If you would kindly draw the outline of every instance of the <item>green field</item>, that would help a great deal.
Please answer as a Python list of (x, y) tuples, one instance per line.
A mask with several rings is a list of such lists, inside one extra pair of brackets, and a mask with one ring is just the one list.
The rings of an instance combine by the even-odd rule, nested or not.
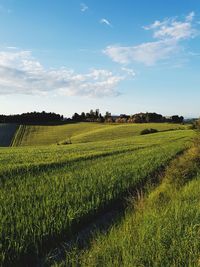
[[(0, 155), (0, 199), (2, 209), (0, 227), (2, 234), (2, 247), (1, 258), (2, 264), (10, 266), (17, 264), (24, 266), (33, 266), (51, 250), (64, 241), (68, 241), (83, 227), (92, 221), (97, 216), (101, 215), (108, 207), (112, 208), (116, 201), (125, 201), (128, 192), (133, 191), (150, 182), (155, 174), (168, 165), (170, 161), (193, 144), (191, 140), (196, 135), (194, 131), (185, 129), (188, 127), (173, 124), (135, 125), (111, 125), (92, 123), (75, 124), (58, 126), (21, 126), (15, 137), (15, 145), (20, 147), (0, 148)], [(140, 136), (140, 131), (145, 128), (155, 128), (163, 132)], [(65, 140), (66, 134), (72, 138), (72, 145), (56, 145), (57, 141)], [(170, 129), (180, 128), (182, 129), (170, 131)], [(35, 147), (32, 145), (41, 145)]]
[(1, 123), (0, 126), (0, 147), (7, 147), (11, 145), (12, 145), (12, 141), (14, 137), (16, 131), (18, 127), (16, 124), (7, 124)]
[(123, 266), (127, 267), (132, 266), (199, 266), (200, 246), (199, 238), (200, 228), (200, 166), (199, 162), (200, 158), (200, 145), (197, 149), (192, 149), (179, 159), (175, 160), (167, 170), (162, 183), (145, 197), (141, 195), (138, 201), (132, 204), (132, 208), (127, 213), (123, 221), (111, 228), (108, 234), (99, 234), (89, 249), (80, 254), (77, 248), (73, 248), (73, 251), (67, 255), (67, 259), (58, 265), (61, 266), (69, 266), (74, 263), (78, 266)]
[(24, 126), (20, 126), (19, 130), (13, 143), (13, 146), (24, 146), (47, 145), (61, 143), (70, 139), (73, 143), (77, 143), (94, 142), (101, 141), (110, 140), (128, 137), (132, 136), (139, 135), (142, 130), (146, 128), (154, 128), (159, 131), (163, 131), (175, 129), (185, 129), (189, 126), (179, 125), (180, 124), (165, 123), (159, 123), (137, 124), (116, 124), (94, 123), (75, 123), (73, 124), (68, 124), (55, 126), (29, 126), (31, 125)]

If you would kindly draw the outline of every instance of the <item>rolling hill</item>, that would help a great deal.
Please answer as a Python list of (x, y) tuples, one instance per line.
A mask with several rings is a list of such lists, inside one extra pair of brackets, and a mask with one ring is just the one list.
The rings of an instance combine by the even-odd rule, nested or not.
[(166, 123), (159, 123), (137, 124), (115, 124), (93, 123), (75, 123), (73, 124), (69, 124), (53, 126), (42, 126), (32, 125), (20, 126), (18, 131), (13, 142), (13, 146), (27, 146), (60, 144), (64, 143), (69, 140), (73, 143), (78, 143), (95, 142), (104, 140), (110, 140), (124, 138), (139, 135), (142, 130), (146, 128), (154, 128), (159, 131), (163, 131), (179, 129), (185, 129), (188, 127), (183, 125), (178, 124)]

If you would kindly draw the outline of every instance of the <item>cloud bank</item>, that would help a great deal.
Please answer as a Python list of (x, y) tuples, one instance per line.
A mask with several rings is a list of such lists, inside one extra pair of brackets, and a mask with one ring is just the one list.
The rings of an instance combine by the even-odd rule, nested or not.
[(114, 61), (123, 64), (127, 64), (137, 62), (142, 63), (146, 65), (154, 65), (159, 61), (167, 59), (181, 50), (181, 42), (184, 40), (188, 40), (193, 38), (198, 35), (198, 33), (194, 26), (194, 22), (195, 12), (190, 12), (182, 21), (175, 18), (171, 18), (160, 21), (156, 20), (153, 24), (143, 27), (144, 30), (153, 32), (153, 37), (156, 41), (142, 43), (136, 46), (129, 46), (111, 45), (106, 48), (103, 53), (110, 57)]
[(47, 69), (38, 61), (34, 59), (30, 51), (12, 51), (0, 51), (0, 95), (11, 94), (40, 94), (47, 95), (51, 92), (68, 96), (84, 96), (95, 97), (114, 96), (118, 94), (117, 87), (121, 81), (125, 79), (127, 75), (115, 75), (110, 71), (102, 69), (92, 69), (87, 73), (77, 73), (73, 70), (64, 67), (57, 69)]

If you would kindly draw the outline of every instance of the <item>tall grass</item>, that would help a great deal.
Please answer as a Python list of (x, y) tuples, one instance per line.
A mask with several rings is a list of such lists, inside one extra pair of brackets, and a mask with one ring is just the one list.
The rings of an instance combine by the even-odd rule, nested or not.
[(15, 173), (19, 173), (26, 172), (30, 174), (31, 171), (35, 169), (39, 171), (43, 171), (43, 169), (59, 167), (59, 166), (83, 159), (87, 159), (95, 157), (99, 157), (105, 155), (112, 155), (118, 153), (124, 152), (133, 151), (137, 149), (149, 146), (150, 147), (156, 145), (163, 144), (168, 141), (173, 142), (183, 139), (187, 142), (189, 140), (194, 136), (194, 132), (190, 130), (157, 133), (156, 135), (142, 136), (137, 136), (115, 140), (92, 142), (85, 144), (74, 144), (66, 146), (41, 146), (33, 148), (33, 147), (4, 148), (0, 148), (0, 179), (3, 178), (4, 179), (11, 176), (15, 177)]
[(81, 254), (76, 250), (72, 253), (68, 255), (66, 261), (60, 264), (60, 266), (70, 266), (70, 264), (77, 266), (122, 266), (126, 267), (133, 266), (167, 266), (165, 267), (199, 266), (200, 262), (200, 244), (199, 240), (200, 228), (200, 145), (195, 142), (195, 146), (178, 159), (175, 160), (169, 167), (166, 172), (163, 182), (146, 197), (142, 197), (135, 203), (133, 211), (128, 211), (123, 221), (119, 225), (113, 226), (108, 234), (101, 234), (91, 243), (91, 248)]
[[(9, 174), (9, 165), (7, 170), (2, 171), (2, 177), (3, 181), (0, 191), (2, 211), (1, 217), (2, 249), (1, 257), (3, 263), (10, 265), (17, 262), (26, 263), (30, 265), (32, 261), (36, 259), (61, 240), (70, 238), (79, 228), (83, 224), (89, 222), (91, 218), (115, 200), (121, 198), (128, 189), (138, 187), (141, 183), (145, 183), (156, 170), (166, 165), (171, 158), (181, 151), (185, 149), (190, 131), (173, 132), (173, 136), (169, 133), (158, 134), (158, 140), (156, 140), (156, 136), (140, 137), (137, 144), (139, 148), (133, 144), (131, 140), (125, 141), (122, 146), (117, 147), (117, 142), (110, 143), (111, 147), (107, 154), (101, 150), (101, 146), (106, 147), (108, 143), (98, 144), (99, 148), (99, 156), (94, 149), (92, 158), (92, 144), (89, 150), (89, 154), (82, 152), (83, 145), (70, 148), (62, 147), (57, 148), (53, 147), (48, 149), (51, 156), (47, 153), (47, 161), (49, 165), (39, 168), (37, 172), (31, 171), (35, 161), (38, 165), (41, 156), (36, 156), (38, 150), (29, 157), (34, 163), (27, 166), (27, 171), (25, 171), (27, 161), (26, 157), (21, 155), (18, 160), (19, 167), (17, 172), (14, 168)], [(51, 162), (55, 162), (55, 157), (60, 155), (65, 150), (72, 153), (67, 160), (63, 161), (64, 164), (59, 164), (60, 157), (56, 165), (52, 165)], [(23, 153), (29, 150), (16, 149), (16, 154)], [(140, 141), (149, 140), (144, 142), (142, 147)], [(38, 159), (32, 160), (33, 154)], [(72, 154), (76, 160), (71, 160)], [(23, 166), (20, 167), (20, 159)], [(7, 153), (2, 149), (4, 155)], [(58, 149), (58, 154), (54, 153)], [(76, 158), (76, 149), (78, 155)]]

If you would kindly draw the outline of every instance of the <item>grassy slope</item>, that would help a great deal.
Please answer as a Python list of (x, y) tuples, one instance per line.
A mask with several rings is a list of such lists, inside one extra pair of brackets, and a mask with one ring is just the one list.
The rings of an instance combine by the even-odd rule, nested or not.
[(78, 134), (87, 132), (95, 130), (99, 128), (109, 127), (109, 125), (93, 123), (76, 123), (78, 124), (73, 124), (45, 126), (30, 125), (24, 126), (19, 129), (19, 138), (16, 138), (16, 139), (13, 145), (16, 146), (42, 145), (46, 145), (55, 144), (63, 140), (67, 140), (68, 138), (72, 138)]
[(12, 140), (16, 131), (18, 126), (15, 124), (0, 124), (0, 146), (7, 147), (11, 145), (12, 144)]
[[(175, 160), (173, 164), (167, 169), (163, 182), (151, 193), (145, 198), (141, 198), (134, 207), (135, 212), (128, 212), (123, 222), (111, 229), (109, 233), (104, 235), (100, 234), (96, 241), (95, 240), (90, 249), (79, 256), (79, 266), (122, 266), (126, 267), (133, 266), (164, 266), (168, 267), (187, 266), (199, 266), (200, 262), (200, 245), (199, 241), (200, 225), (200, 162), (200, 148), (196, 146), (188, 151), (185, 155)], [(68, 256), (68, 260), (60, 265), (64, 266), (68, 266), (69, 262), (77, 265), (77, 251)]]
[(21, 171), (22, 168), (28, 172), (30, 172), (31, 166), (36, 166), (38, 170), (42, 166), (61, 165), (85, 157), (89, 157), (107, 154), (117, 153), (121, 151), (127, 152), (139, 147), (145, 147), (154, 145), (158, 145), (169, 141), (174, 142), (180, 139), (189, 140), (194, 136), (194, 132), (191, 130), (180, 130), (170, 132), (170, 131), (159, 133), (147, 135), (130, 137), (122, 139), (111, 140), (86, 143), (80, 143), (64, 146), (60, 146), (54, 145), (54, 146), (22, 147), (0, 148), (0, 176), (2, 177), (3, 173), (12, 173), (12, 170), (17, 170)]
[[(1, 201), (3, 205), (1, 226), (4, 230), (3, 247), (3, 252), (2, 256), (9, 260), (17, 259), (25, 254), (32, 257), (42, 251), (44, 252), (46, 246), (57, 241), (62, 237), (64, 233), (69, 235), (76, 230), (75, 225), (89, 219), (90, 216), (95, 214), (99, 209), (110, 203), (110, 201), (121, 196), (124, 191), (141, 183), (146, 181), (148, 175), (164, 165), (179, 152), (184, 149), (186, 142), (193, 135), (193, 131), (178, 131), (168, 132), (126, 139), (123, 139), (119, 142), (115, 141), (91, 143), (89, 147), (83, 144), (64, 146), (41, 147), (37, 149), (29, 148), (21, 148), (1, 149), (1, 159), (4, 161), (1, 166), (7, 167), (1, 170), (3, 181), (1, 188)], [(15, 158), (13, 162), (13, 171), (10, 164), (4, 164), (11, 161)], [(38, 167), (40, 161), (49, 164)], [(104, 148), (107, 148), (108, 154), (105, 154)], [(64, 165), (59, 165), (62, 158)], [(83, 154), (84, 148), (87, 149)], [(33, 165), (37, 168), (32, 169)]]
[(13, 146), (21, 146), (42, 145), (46, 145), (55, 144), (66, 140), (71, 139), (73, 143), (91, 142), (93, 141), (110, 140), (138, 135), (139, 135), (140, 131), (146, 128), (155, 128), (161, 131), (172, 129), (184, 129), (188, 127), (186, 126), (174, 124), (165, 123), (133, 124), (111, 124), (89, 123), (78, 123), (76, 124), (70, 124), (54, 126), (24, 126), (20, 128), (13, 144)]

